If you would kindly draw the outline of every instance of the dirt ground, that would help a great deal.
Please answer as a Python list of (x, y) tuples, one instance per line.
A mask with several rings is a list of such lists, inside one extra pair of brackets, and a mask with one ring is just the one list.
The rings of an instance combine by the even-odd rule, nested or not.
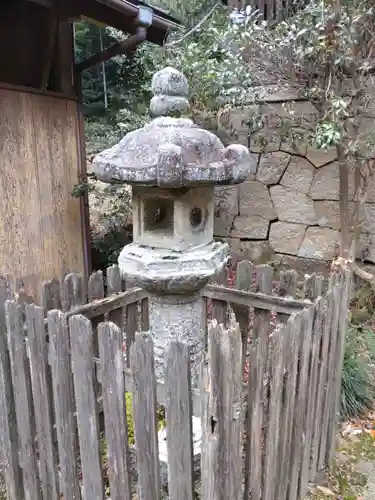
[[(353, 426), (352, 432), (347, 432), (346, 435), (339, 438), (339, 447), (334, 459), (330, 473), (322, 473), (319, 477), (316, 485), (312, 485), (308, 494), (305, 500), (322, 500), (331, 498), (333, 500), (375, 500), (375, 430), (371, 429), (361, 430)], [(0, 458), (0, 500), (6, 500), (5, 486), (3, 480), (3, 464)]]
[(307, 498), (309, 499), (320, 500), (328, 498), (339, 500), (375, 500), (375, 432), (372, 428), (363, 430), (355, 426), (352, 430), (339, 438), (339, 448), (334, 458), (331, 471), (320, 476), (315, 487), (312, 486)]
[(364, 462), (361, 465), (361, 469), (362, 469), (367, 478), (367, 482), (362, 495), (362, 500), (375, 500), (375, 462)]

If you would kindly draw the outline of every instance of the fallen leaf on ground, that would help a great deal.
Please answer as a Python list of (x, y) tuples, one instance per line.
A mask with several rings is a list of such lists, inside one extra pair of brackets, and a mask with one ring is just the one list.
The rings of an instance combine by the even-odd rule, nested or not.
[(317, 486), (316, 490), (317, 489), (318, 490), (326, 496), (335, 496), (335, 493), (333, 491), (326, 487), (322, 486)]
[(349, 424), (342, 430), (342, 435), (345, 436), (349, 436), (361, 434), (363, 432), (363, 428), (361, 426)]

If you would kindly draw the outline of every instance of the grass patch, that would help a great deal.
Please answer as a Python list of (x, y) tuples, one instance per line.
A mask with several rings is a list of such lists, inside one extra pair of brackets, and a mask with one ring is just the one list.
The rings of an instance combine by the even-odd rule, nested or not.
[(354, 418), (360, 418), (367, 414), (373, 407), (375, 397), (374, 374), (375, 350), (375, 334), (371, 329), (358, 327), (352, 325), (347, 329), (343, 371), (341, 398), (341, 415), (343, 419)]

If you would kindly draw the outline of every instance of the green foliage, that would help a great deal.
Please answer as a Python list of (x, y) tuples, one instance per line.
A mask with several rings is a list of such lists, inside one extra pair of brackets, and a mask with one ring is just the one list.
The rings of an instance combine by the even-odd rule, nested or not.
[[(143, 53), (145, 49), (143, 48), (130, 55), (117, 56), (104, 63), (83, 72), (81, 83), (86, 121), (87, 154), (91, 155), (98, 152), (120, 140), (125, 133), (142, 125), (147, 114), (149, 91), (145, 83), (149, 77), (148, 67), (143, 60)], [(112, 28), (103, 28), (86, 21), (75, 23), (75, 44), (76, 58), (79, 62), (102, 50), (114, 45), (125, 38), (124, 34)]]
[(91, 185), (87, 182), (83, 182), (75, 184), (72, 190), (71, 195), (76, 198), (79, 198), (83, 196), (93, 190), (93, 186)]
[[(128, 429), (128, 439), (129, 445), (133, 445), (135, 442), (134, 428), (132, 402), (132, 393), (129, 392), (125, 394), (126, 402), (127, 421)], [(159, 405), (157, 407), (157, 426), (158, 430), (164, 428), (166, 424), (165, 417), (165, 410), (163, 406)]]
[(183, 22), (185, 26), (194, 26), (196, 22), (198, 22), (205, 12), (210, 10), (217, 2), (217, 0), (190, 0), (186, 1), (176, 0), (153, 0), (152, 5), (167, 12)]
[[(126, 413), (128, 432), (128, 445), (132, 447), (135, 443), (135, 437), (133, 416), (132, 397), (132, 392), (125, 392), (125, 403)], [(102, 459), (103, 467), (106, 472), (108, 465), (108, 451), (107, 444), (103, 436), (100, 440), (100, 452)], [(157, 410), (157, 424), (158, 430), (166, 426), (165, 419), (165, 414), (164, 407), (158, 405)], [(110, 496), (110, 487), (109, 487), (107, 474), (105, 472), (106, 494), (108, 496)], [(1, 498), (1, 489), (0, 492), (0, 500)]]
[(132, 242), (132, 236), (131, 227), (127, 228), (122, 226), (114, 226), (109, 231), (104, 234), (92, 234), (91, 242), (93, 267), (98, 270), (107, 268), (107, 267), (118, 263), (118, 258), (121, 251), (124, 247), (124, 246)]
[(125, 245), (131, 243), (132, 239), (131, 202), (131, 192), (122, 185), (106, 184), (91, 181), (92, 187), (90, 191), (91, 232), (92, 250), (92, 256), (93, 264), (96, 269), (102, 269), (116, 263), (120, 252)]
[[(84, 102), (88, 116), (100, 116), (106, 111), (104, 106), (105, 102), (104, 93), (107, 92), (108, 106), (113, 111), (127, 106), (129, 102), (133, 105), (139, 91), (143, 89), (144, 69), (138, 51), (131, 55), (117, 56), (99, 65), (84, 71), (82, 77), (82, 87)], [(125, 39), (125, 34), (112, 28), (103, 28), (86, 21), (75, 23), (75, 48), (77, 63)]]
[(117, 123), (113, 123), (104, 116), (103, 115), (100, 119), (91, 117), (86, 117), (85, 122), (86, 146), (86, 150), (88, 157), (89, 157), (113, 145), (120, 140), (122, 136)]
[(349, 358), (345, 357), (344, 363), (342, 385), (341, 416), (344, 418), (351, 418), (364, 417), (367, 411), (371, 410), (373, 408), (374, 400), (374, 391), (371, 383), (367, 365), (363, 360), (357, 357), (353, 358)]
[[(183, 71), (189, 79), (194, 114), (213, 115), (226, 103), (237, 105), (259, 98), (255, 86), (297, 84), (305, 95), (320, 104), (321, 115), (316, 127), (311, 130), (310, 141), (322, 149), (344, 142), (347, 154), (361, 150), (355, 125), (358, 113), (366, 110), (366, 93), (357, 91), (363, 88), (363, 77), (369, 66), (372, 52), (371, 35), (375, 33), (373, 19), (374, 8), (368, 0), (341, 2), (339, 9), (335, 2), (312, 0), (289, 19), (274, 25), (261, 21), (254, 10), (243, 25), (235, 25), (229, 22), (227, 8), (220, 7), (200, 26), (189, 33), (178, 32), (171, 35), (163, 48), (146, 43), (141, 45), (131, 58), (116, 58), (106, 64), (109, 102), (108, 110), (100, 115), (100, 122), (110, 135), (115, 131), (115, 136), (137, 127), (147, 115), (150, 79), (155, 71), (166, 65), (171, 65)], [(212, 6), (200, 0), (189, 2), (177, 2), (173, 0), (157, 0), (156, 5), (185, 20), (195, 19), (193, 27)], [(76, 30), (78, 61), (91, 53), (98, 44), (100, 31), (97, 26), (79, 23)], [(102, 74), (100, 68), (85, 73), (84, 78), (88, 106), (103, 101)], [(115, 30), (107, 28), (101, 31), (104, 48), (121, 37)], [(104, 136), (92, 126), (88, 128), (88, 135)], [(99, 117), (94, 112), (89, 115), (95, 120)]]
[(349, 327), (347, 333), (344, 359), (341, 400), (341, 414), (343, 418), (348, 418), (363, 417), (369, 410), (373, 409), (375, 398), (374, 371), (372, 366), (375, 360), (375, 333), (370, 329), (364, 329), (353, 327)]

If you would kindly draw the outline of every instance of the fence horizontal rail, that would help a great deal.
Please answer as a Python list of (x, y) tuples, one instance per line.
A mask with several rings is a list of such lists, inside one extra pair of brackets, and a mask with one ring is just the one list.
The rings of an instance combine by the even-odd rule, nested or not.
[(232, 304), (255, 307), (255, 308), (272, 311), (285, 314), (291, 314), (302, 311), (311, 301), (305, 301), (263, 294), (255, 292), (240, 290), (224, 287), (217, 285), (207, 285), (202, 292), (202, 296), (206, 298), (218, 300)]
[[(75, 307), (66, 312), (67, 317), (80, 314), (89, 319), (93, 319), (99, 316), (102, 316), (116, 310), (126, 306), (148, 298), (148, 293), (144, 290), (139, 288), (135, 288), (130, 290), (118, 293), (101, 299), (97, 299), (89, 303), (78, 306)], [(47, 325), (47, 319), (45, 319), (45, 325)]]
[[(124, 317), (123, 312), (126, 308), (126, 328), (134, 333), (140, 323), (143, 330), (147, 330), (149, 324), (148, 301), (148, 292), (137, 287), (125, 290), (126, 284), (123, 280), (119, 266), (115, 265), (105, 270), (92, 273), (86, 285), (80, 275), (73, 273), (68, 274), (60, 283), (57, 279), (41, 283), (43, 303), (45, 314), (51, 309), (61, 309), (70, 315), (81, 314), (98, 324), (105, 319), (113, 321), (121, 327)], [(308, 277), (302, 282), (298, 282), (296, 271), (290, 270), (278, 273), (270, 266), (255, 266), (246, 260), (237, 264), (236, 269), (225, 268), (217, 278), (216, 283), (207, 285), (202, 292), (202, 297), (214, 303), (214, 311), (219, 314), (220, 305), (228, 304), (242, 308), (242, 316), (245, 308), (273, 311), (280, 315), (288, 316), (303, 309), (311, 301), (323, 293), (324, 281), (322, 277), (314, 274)], [(33, 301), (31, 297), (26, 297), (22, 290), (12, 292), (10, 283), (0, 277), (0, 303), (8, 298), (17, 297), (17, 302), (22, 306)], [(243, 331), (245, 319), (239, 319)], [(222, 317), (217, 316), (218, 321), (223, 321)]]
[(100, 299), (95, 300), (89, 303), (78, 306), (68, 311), (67, 313), (69, 317), (73, 315), (81, 314), (90, 319), (95, 318), (96, 316), (105, 314), (125, 306), (142, 300), (147, 298), (148, 294), (145, 290), (138, 288), (133, 289), (122, 292)]

